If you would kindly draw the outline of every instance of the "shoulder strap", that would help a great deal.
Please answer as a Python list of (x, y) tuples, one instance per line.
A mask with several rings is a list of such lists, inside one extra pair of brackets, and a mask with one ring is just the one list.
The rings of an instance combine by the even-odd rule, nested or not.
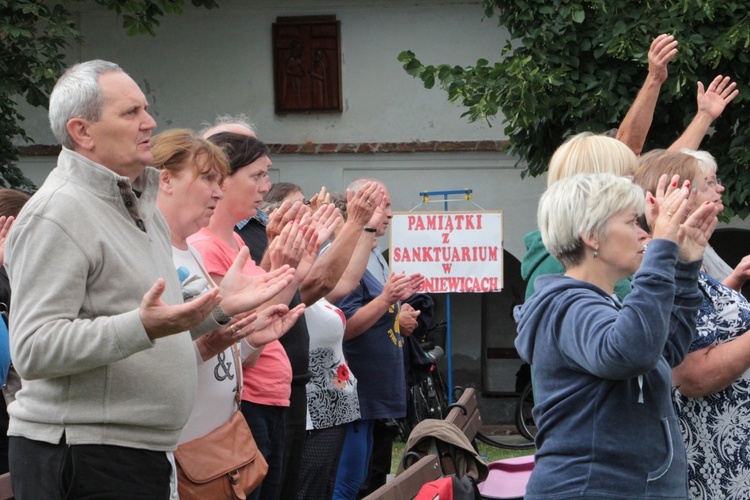
[[(241, 409), (242, 378), (242, 373), (240, 369), (241, 364), (240, 360), (239, 351), (236, 343), (232, 345), (233, 350), (233, 354), (235, 361), (235, 365), (237, 389), (235, 399), (238, 410)], [(201, 264), (200, 260), (195, 255), (190, 247), (187, 248), (195, 260), (205, 279), (212, 288), (216, 287), (216, 283), (211, 278)]]

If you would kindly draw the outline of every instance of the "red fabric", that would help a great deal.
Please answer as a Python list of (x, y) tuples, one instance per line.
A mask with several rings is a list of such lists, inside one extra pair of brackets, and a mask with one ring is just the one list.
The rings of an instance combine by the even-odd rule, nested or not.
[(424, 484), (419, 491), (414, 500), (453, 500), (453, 482), (452, 477), (448, 476)]

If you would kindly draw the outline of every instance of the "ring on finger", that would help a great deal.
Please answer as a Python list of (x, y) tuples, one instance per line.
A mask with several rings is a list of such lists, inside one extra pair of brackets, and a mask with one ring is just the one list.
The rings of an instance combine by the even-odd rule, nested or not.
[(668, 217), (672, 217), (674, 214), (672, 212), (668, 211), (666, 213)]
[(237, 329), (235, 325), (232, 325), (231, 327), (231, 331), (234, 335), (235, 334), (237, 333)]

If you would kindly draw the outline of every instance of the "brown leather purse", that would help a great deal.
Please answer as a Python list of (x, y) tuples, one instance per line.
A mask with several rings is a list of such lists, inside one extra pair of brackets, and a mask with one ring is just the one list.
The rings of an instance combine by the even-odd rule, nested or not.
[(236, 396), (237, 410), (232, 416), (229, 421), (206, 435), (178, 446), (174, 454), (177, 466), (178, 484), (178, 492), (181, 500), (228, 499), (245, 499), (263, 480), (267, 473), (268, 465), (259, 450), (245, 419), (240, 410), (241, 380), (239, 357), (235, 345), (234, 350), (238, 386)]

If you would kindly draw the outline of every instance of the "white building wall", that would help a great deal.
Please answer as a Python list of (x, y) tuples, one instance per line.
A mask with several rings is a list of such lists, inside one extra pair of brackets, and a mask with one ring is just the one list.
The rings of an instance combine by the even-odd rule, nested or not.
[[(126, 36), (117, 15), (93, 3), (73, 4), (72, 8), (80, 8), (79, 21), (87, 45), (72, 49), (68, 62), (98, 58), (115, 61), (133, 76), (147, 94), (160, 127), (196, 127), (222, 113), (245, 113), (252, 115), (267, 143), (424, 141), (435, 140), (502, 140), (502, 127), (468, 123), (460, 116), (464, 109), (447, 101), (445, 92), (437, 89), (426, 91), (421, 82), (405, 73), (397, 57), (402, 50), (411, 49), (426, 63), (473, 64), (479, 57), (496, 60), (507, 33), (498, 27), (495, 19), (483, 20), (481, 1), (420, 1), (412, 2), (360, 0), (284, 1), (217, 0), (221, 8), (213, 10), (197, 9), (188, 5), (183, 15), (163, 17), (156, 36)], [(278, 16), (335, 15), (341, 24), (343, 113), (275, 116), (273, 106), (273, 88), (271, 28)], [(43, 111), (29, 115), (26, 124), (39, 144), (54, 144)]]

